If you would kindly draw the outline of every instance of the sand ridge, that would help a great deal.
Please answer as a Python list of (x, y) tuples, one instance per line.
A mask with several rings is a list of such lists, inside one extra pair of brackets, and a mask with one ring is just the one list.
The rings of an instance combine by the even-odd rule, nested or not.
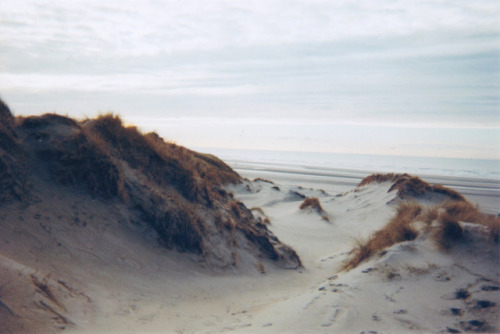
[[(247, 333), (425, 333), (494, 332), (499, 330), (500, 278), (498, 231), (499, 217), (482, 213), (460, 195), (408, 175), (374, 175), (371, 181), (340, 191), (326, 176), (301, 174), (300, 178), (287, 179), (291, 173), (285, 173), (277, 181), (258, 178), (252, 181), (243, 179), (217, 158), (165, 143), (156, 134), (143, 135), (134, 128), (125, 128), (117, 117), (108, 115), (99, 120), (78, 122), (55, 114), (15, 120), (1, 109), (8, 127), (0, 126), (0, 162), (2, 166), (2, 194), (0, 208), (0, 333), (222, 333), (226, 332)], [(411, 209), (407, 225), (402, 226), (403, 238), (383, 232), (401, 213), (405, 206)], [(377, 246), (351, 265), (353, 259), (372, 239)], [(149, 161), (147, 169), (138, 161)]]

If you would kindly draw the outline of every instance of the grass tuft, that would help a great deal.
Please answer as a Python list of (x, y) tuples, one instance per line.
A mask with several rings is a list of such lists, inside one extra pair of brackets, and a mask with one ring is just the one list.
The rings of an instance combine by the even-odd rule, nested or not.
[(314, 197), (309, 198), (309, 197), (302, 202), (299, 208), (302, 210), (312, 209), (320, 214), (322, 214), (325, 212), (320, 203), (320, 201), (318, 198)]
[(500, 218), (495, 216), (486, 214), (481, 212), (469, 202), (465, 202), (461, 201), (447, 201), (440, 204), (440, 206), (432, 206), (424, 209), (421, 205), (416, 202), (401, 202), (396, 210), (396, 214), (385, 227), (375, 233), (367, 240), (355, 239), (355, 244), (351, 256), (345, 264), (344, 269), (349, 270), (355, 268), (362, 262), (368, 259), (375, 254), (397, 243), (407, 241), (413, 240), (418, 236), (419, 232), (412, 227), (412, 223), (419, 221), (425, 223), (425, 231), (432, 231), (430, 234), (436, 244), (443, 250), (448, 250), (458, 243), (464, 240), (464, 230), (460, 222), (479, 224), (487, 227), (489, 232), (486, 237), (490, 242), (499, 243), (500, 238), (499, 234)]
[(373, 235), (366, 241), (356, 240), (356, 244), (349, 261), (344, 265), (344, 269), (350, 270), (354, 268), (367, 259), (378, 252), (395, 244), (401, 242), (413, 240), (417, 237), (417, 232), (409, 225), (418, 217), (422, 211), (422, 207), (417, 203), (413, 202), (401, 203), (397, 209), (395, 217), (391, 219), (387, 225)]

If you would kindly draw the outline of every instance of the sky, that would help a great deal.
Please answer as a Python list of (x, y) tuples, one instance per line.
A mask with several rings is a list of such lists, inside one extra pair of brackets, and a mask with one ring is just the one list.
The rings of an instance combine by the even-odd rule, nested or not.
[(3, 0), (0, 4), (0, 95), (16, 116), (56, 112), (78, 118), (91, 117), (110, 110), (144, 131), (156, 131), (166, 139), (188, 147), (248, 149), (500, 159), (500, 2), (496, 0), (420, 0), (351, 1), (295, 0), (233, 0), (49, 1)]

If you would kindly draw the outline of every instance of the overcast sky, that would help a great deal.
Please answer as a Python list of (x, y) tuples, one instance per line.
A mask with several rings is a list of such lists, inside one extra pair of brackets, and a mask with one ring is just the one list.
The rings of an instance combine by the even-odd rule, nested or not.
[(155, 130), (165, 138), (190, 147), (220, 147), (355, 153), (392, 154), (500, 159), (500, 0), (463, 1), (459, 0), (425, 1), (404, 0), (370, 1), (267, 0), (163, 1), (43, 1), (3, 0), (0, 4), (0, 95), (17, 115), (37, 114), (54, 111), (76, 117), (95, 116), (98, 112), (113, 111), (146, 131)]

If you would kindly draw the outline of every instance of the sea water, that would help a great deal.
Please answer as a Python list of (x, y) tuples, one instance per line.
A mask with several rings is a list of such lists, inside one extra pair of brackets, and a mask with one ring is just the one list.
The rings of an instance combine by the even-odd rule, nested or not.
[(407, 173), (422, 176), (430, 175), (435, 176), (473, 178), (500, 181), (500, 160), (452, 158), (424, 157), (393, 156), (383, 155), (326, 153), (253, 150), (219, 149), (209, 149), (203, 148), (198, 151), (215, 154), (233, 167), (239, 164), (259, 164), (276, 166), (301, 168), (305, 170), (323, 169), (350, 170), (369, 174), (377, 172), (384, 173), (392, 172), (397, 173)]

